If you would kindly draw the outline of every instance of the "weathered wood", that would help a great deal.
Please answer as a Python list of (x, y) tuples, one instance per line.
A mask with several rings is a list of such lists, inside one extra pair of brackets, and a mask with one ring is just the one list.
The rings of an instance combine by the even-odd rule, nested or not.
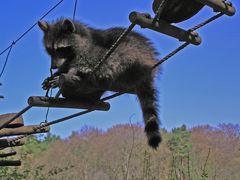
[(8, 139), (0, 139), (0, 148), (2, 149), (6, 148), (11, 147), (21, 146), (24, 145), (25, 141), (26, 140), (22, 139), (16, 141), (12, 141), (12, 139), (10, 138)]
[(236, 11), (234, 7), (230, 4), (232, 3), (228, 3), (226, 0), (226, 2), (222, 0), (195, 0), (203, 4), (207, 5), (211, 7), (216, 11), (221, 12), (229, 16), (233, 16), (234, 15)]
[(28, 106), (26, 107), (19, 112), (17, 113), (11, 118), (6, 121), (1, 122), (0, 120), (0, 130), (3, 128), (7, 127), (8, 125), (9, 124), (19, 117), (31, 108), (31, 106)]
[(33, 96), (28, 98), (28, 103), (30, 106), (43, 107), (47, 107), (64, 108), (68, 108), (87, 109), (91, 109), (95, 110), (108, 111), (110, 108), (110, 104), (105, 102), (101, 102), (101, 101), (93, 103), (87, 102), (82, 102), (74, 100), (70, 100), (63, 98), (53, 98), (38, 96)]
[[(15, 128), (20, 127), (24, 125), (23, 117), (21, 116), (18, 117), (13, 121), (6, 126), (6, 128)], [(8, 119), (10, 119), (17, 115), (17, 113), (10, 113), (6, 114), (0, 115), (0, 123), (3, 124), (4, 124), (10, 120)]]
[(12, 129), (6, 128), (1, 129), (0, 132), (0, 137), (10, 136), (23, 135), (30, 134), (45, 133), (50, 131), (50, 128), (49, 127), (45, 127), (41, 129), (35, 129), (40, 126), (36, 125), (33, 125), (31, 126), (25, 126), (17, 128)]
[(189, 42), (190, 43), (195, 45), (199, 45), (201, 42), (201, 38), (196, 32), (192, 32), (184, 30), (178, 27), (177, 27), (165, 22), (165, 21), (160, 20), (153, 24), (153, 18), (150, 17), (150, 15), (145, 13), (131, 12), (129, 16), (129, 20), (133, 23), (137, 24), (143, 28), (148, 28), (158, 32), (160, 32), (167, 35), (178, 39), (181, 41)]
[(15, 150), (14, 152), (4, 153), (0, 154), (0, 158), (12, 156), (16, 155), (17, 153)]
[(21, 166), (21, 161), (19, 160), (0, 160), (0, 166)]

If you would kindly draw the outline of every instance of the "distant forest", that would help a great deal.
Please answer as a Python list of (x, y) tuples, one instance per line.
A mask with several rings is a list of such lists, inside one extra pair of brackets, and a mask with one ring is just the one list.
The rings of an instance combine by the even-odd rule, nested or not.
[[(22, 166), (18, 167), (0, 167), (0, 179), (6, 180), (17, 179), (44, 180), (130, 180), (227, 180), (238, 180), (240, 177), (240, 126), (231, 124), (221, 124), (215, 128), (207, 125), (199, 126), (189, 129), (184, 125), (169, 132), (167, 130), (161, 129), (164, 141), (157, 150), (153, 150), (147, 146), (143, 128), (140, 124), (127, 124), (113, 127), (105, 131), (90, 127), (85, 127), (76, 132), (72, 132), (72, 135), (65, 140), (50, 134), (46, 136), (29, 136), (24, 146), (17, 148), (17, 156), (12, 157), (14, 160), (18, 158), (22, 160)], [(8, 152), (12, 149), (5, 149), (4, 152)]]

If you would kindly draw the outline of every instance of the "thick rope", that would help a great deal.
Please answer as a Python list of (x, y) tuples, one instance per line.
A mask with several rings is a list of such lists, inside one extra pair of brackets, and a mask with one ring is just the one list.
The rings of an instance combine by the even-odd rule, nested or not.
[(194, 31), (204, 26), (217, 19), (223, 15), (225, 14), (223, 13), (218, 13), (218, 14), (214, 16), (199, 24), (188, 30), (190, 31)]
[(119, 37), (116, 41), (104, 55), (100, 60), (95, 66), (93, 69), (93, 72), (92, 70), (91, 74), (95, 73), (98, 69), (103, 63), (104, 62), (105, 62), (116, 49), (126, 36), (131, 32), (135, 25), (133, 22), (128, 28), (124, 30), (124, 31)]

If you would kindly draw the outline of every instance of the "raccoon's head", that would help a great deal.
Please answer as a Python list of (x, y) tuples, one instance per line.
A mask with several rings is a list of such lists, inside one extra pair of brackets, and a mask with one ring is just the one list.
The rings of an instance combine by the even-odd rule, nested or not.
[(45, 48), (47, 52), (51, 57), (51, 68), (54, 69), (60, 68), (62, 65), (66, 64), (71, 61), (74, 57), (74, 47), (76, 43), (75, 36), (76, 27), (72, 21), (67, 19), (63, 19), (65, 20), (60, 20), (55, 22), (55, 23), (50, 24), (44, 21), (40, 21), (39, 20), (38, 25), (40, 28), (44, 33), (44, 42)]

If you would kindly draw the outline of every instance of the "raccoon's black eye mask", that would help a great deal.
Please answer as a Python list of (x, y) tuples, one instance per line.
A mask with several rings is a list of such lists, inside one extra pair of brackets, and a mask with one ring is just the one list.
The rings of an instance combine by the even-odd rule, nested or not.
[(63, 47), (56, 49), (56, 55), (61, 58), (71, 58), (73, 55), (73, 51), (71, 47), (70, 46), (68, 47)]
[(58, 48), (55, 50), (51, 48), (46, 48), (47, 52), (52, 56), (56, 56), (60, 58), (73, 58), (73, 56), (74, 54), (71, 46), (66, 46), (68, 47), (62, 47)]

